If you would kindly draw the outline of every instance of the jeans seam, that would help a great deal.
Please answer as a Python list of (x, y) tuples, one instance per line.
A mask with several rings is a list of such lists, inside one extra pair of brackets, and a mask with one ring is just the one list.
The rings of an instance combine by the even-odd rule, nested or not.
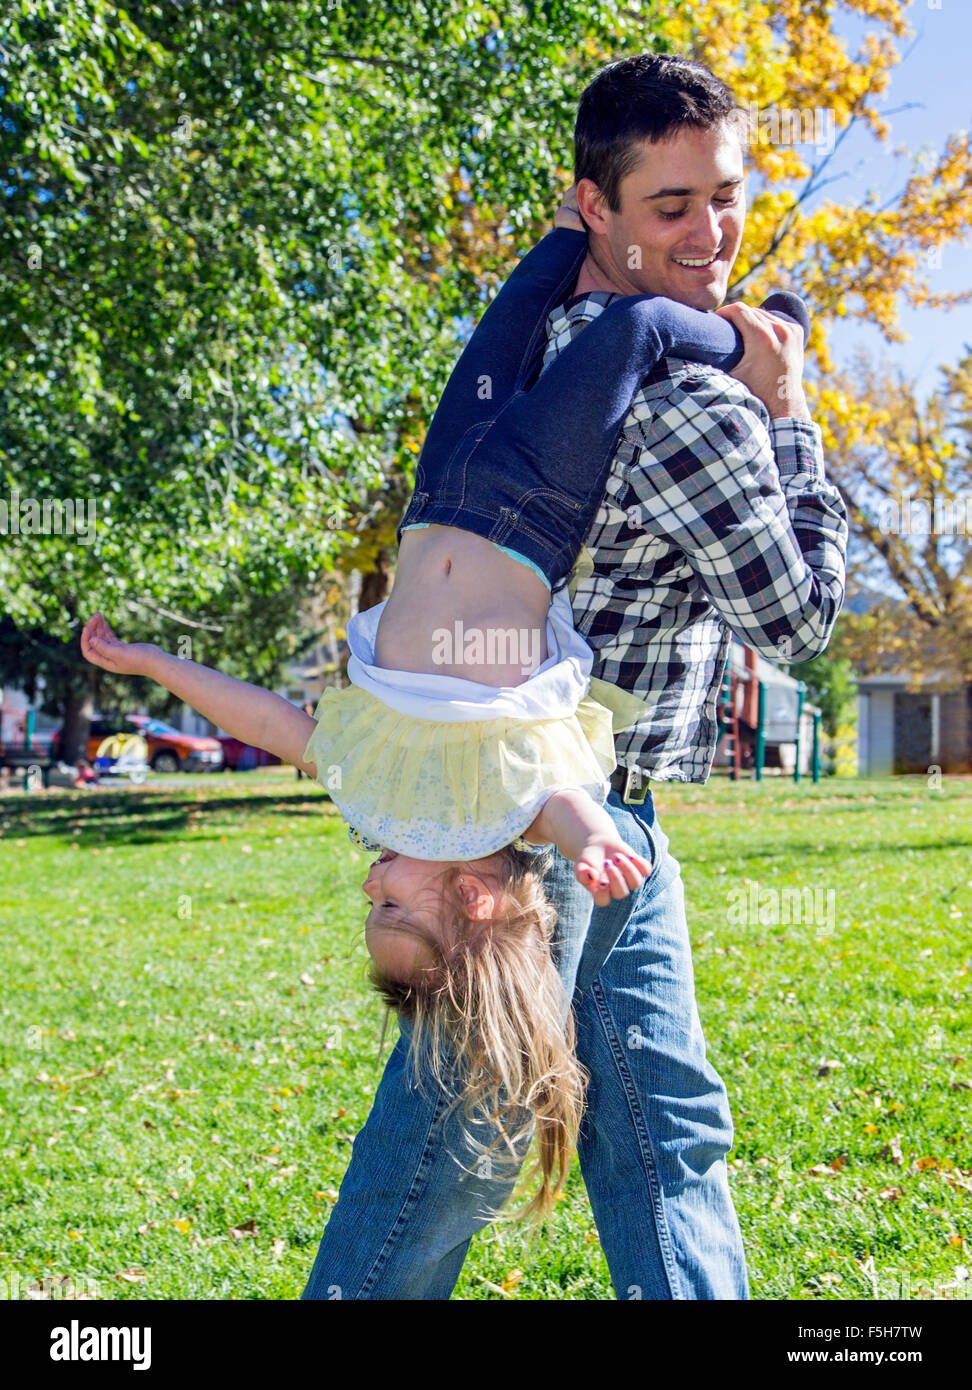
[(639, 1103), (638, 1094), (625, 1058), (610, 1009), (599, 981), (595, 980), (591, 986), (593, 1001), (599, 1017), (623, 1087), (642, 1158), (652, 1202), (656, 1233), (672, 1300), (683, 1300), (678, 1285), (678, 1268), (666, 1215), (648, 1124)]

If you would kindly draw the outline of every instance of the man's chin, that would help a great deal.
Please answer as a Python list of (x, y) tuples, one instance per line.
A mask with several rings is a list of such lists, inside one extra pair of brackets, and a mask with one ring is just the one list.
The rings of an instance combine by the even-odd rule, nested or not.
[(718, 280), (704, 281), (694, 286), (683, 282), (680, 277), (676, 281), (670, 282), (668, 288), (659, 292), (675, 301), (701, 311), (712, 311), (724, 302), (727, 290), (727, 283), (720, 276)]

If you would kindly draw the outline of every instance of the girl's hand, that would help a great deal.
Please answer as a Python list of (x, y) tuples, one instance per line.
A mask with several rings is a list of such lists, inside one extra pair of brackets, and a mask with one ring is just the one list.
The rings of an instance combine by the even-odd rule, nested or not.
[(559, 207), (554, 216), (554, 228), (564, 227), (574, 230), (586, 230), (586, 225), (580, 215), (576, 195), (576, 184), (573, 184), (565, 194)]
[(580, 884), (591, 892), (596, 906), (605, 906), (613, 899), (621, 899), (638, 887), (651, 872), (652, 863), (633, 851), (616, 835), (592, 835), (575, 864), (575, 876)]
[(133, 675), (147, 675), (147, 659), (150, 654), (159, 650), (155, 644), (145, 643), (127, 643), (117, 637), (99, 611), (88, 621), (81, 634), (81, 652), (89, 662), (116, 674)]

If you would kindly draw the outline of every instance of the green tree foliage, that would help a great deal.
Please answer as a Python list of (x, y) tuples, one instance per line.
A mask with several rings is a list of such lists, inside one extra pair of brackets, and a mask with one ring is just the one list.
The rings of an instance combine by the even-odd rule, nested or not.
[[(57, 666), (81, 707), (91, 700), (93, 675), (78, 656), (77, 635), (87, 615), (101, 608), (133, 637), (160, 639), (167, 629), (222, 631), (221, 646), (207, 658), (248, 677), (282, 659), (299, 592), (360, 545), (376, 554), (388, 540), (389, 517), (405, 499), (415, 450), (467, 327), (481, 312), (488, 287), (535, 238), (564, 187), (576, 95), (606, 55), (652, 44), (651, 22), (633, 8), (569, 0), (496, 7), (464, 0), (420, 0), (371, 7), (314, 0), (218, 0), (215, 4), (21, 0), (0, 17), (0, 140), (5, 206), (0, 228), (1, 498), (94, 502), (97, 522), (87, 539), (29, 520), (0, 546), (0, 606), (21, 632), (48, 634), (74, 653)], [(503, 230), (470, 260), (451, 254), (482, 226)]]

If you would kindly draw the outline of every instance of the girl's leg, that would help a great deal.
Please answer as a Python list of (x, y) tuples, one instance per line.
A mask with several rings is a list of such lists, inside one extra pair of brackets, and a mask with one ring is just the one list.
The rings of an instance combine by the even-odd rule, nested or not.
[[(547, 316), (571, 292), (587, 253), (587, 233), (559, 227), (548, 234), (521, 259), (490, 304), (452, 372), (429, 427), (417, 465), (427, 480), (441, 474), (461, 438), (471, 430), (484, 427), (519, 388), (534, 378), (540, 363)], [(407, 511), (397, 535), (408, 522)]]
[(618, 297), (549, 363), (531, 389), (517, 392), (473, 452), (466, 466), (467, 479), (474, 460), (493, 475), (512, 477), (524, 482), (524, 493), (533, 488), (550, 488), (579, 500), (595, 493), (599, 501), (621, 428), (643, 380), (663, 355), (673, 355), (728, 370), (742, 357), (742, 337), (729, 321), (658, 296), (642, 295)]
[(407, 520), (484, 528), (488, 539), (512, 549), (541, 566), (556, 591), (571, 571), (600, 503), (620, 433), (644, 377), (665, 353), (685, 357), (726, 369), (742, 357), (742, 337), (729, 321), (655, 295), (619, 296), (542, 370), (540, 377), (529, 390), (519, 389), (494, 414), (466, 434), (436, 478), (419, 472)]

